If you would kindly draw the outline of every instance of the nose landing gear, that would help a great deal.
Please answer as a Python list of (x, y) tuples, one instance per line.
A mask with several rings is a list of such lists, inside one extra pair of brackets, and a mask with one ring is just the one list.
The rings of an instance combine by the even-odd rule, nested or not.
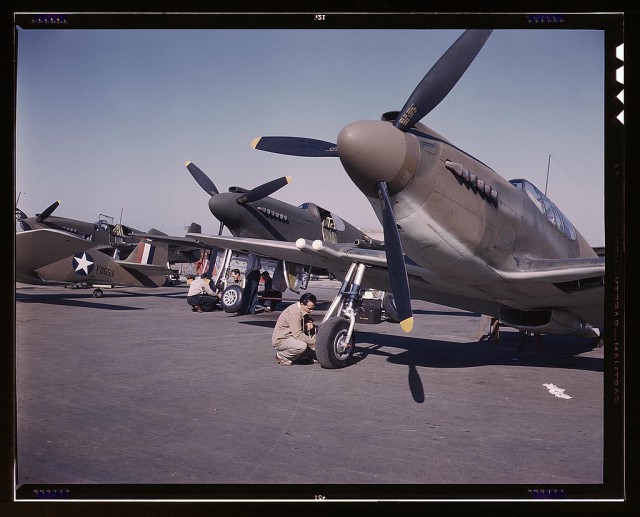
[(330, 369), (342, 368), (347, 365), (353, 353), (355, 346), (355, 335), (354, 328), (357, 314), (360, 310), (362, 299), (360, 291), (363, 276), (366, 268), (365, 264), (353, 262), (336, 297), (333, 301), (320, 326), (316, 340), (316, 355), (322, 367)]

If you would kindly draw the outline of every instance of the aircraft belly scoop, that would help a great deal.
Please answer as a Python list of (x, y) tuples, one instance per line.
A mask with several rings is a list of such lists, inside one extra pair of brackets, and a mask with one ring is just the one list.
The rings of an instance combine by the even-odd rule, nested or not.
[(551, 259), (535, 259), (525, 260), (516, 258), (516, 263), (517, 269), (512, 271), (496, 271), (504, 278), (510, 280), (536, 280), (556, 283), (577, 282), (588, 279), (593, 278), (603, 277), (605, 273), (605, 262), (604, 258), (598, 257), (596, 258), (573, 258)]

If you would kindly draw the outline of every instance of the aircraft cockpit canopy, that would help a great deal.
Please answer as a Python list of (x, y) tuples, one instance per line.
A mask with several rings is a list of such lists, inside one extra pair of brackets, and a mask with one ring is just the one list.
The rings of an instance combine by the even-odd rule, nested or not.
[(322, 220), (325, 228), (335, 231), (344, 231), (346, 228), (344, 221), (338, 216), (330, 211), (318, 206), (313, 203), (305, 202), (298, 206), (299, 209), (307, 210), (311, 215)]
[(299, 205), (298, 208), (308, 211), (310, 216), (314, 217), (316, 219), (320, 217), (320, 213), (319, 208), (314, 203), (306, 202)]
[(526, 192), (528, 196), (539, 210), (546, 216), (548, 222), (554, 226), (567, 237), (572, 240), (576, 240), (576, 232), (574, 227), (565, 215), (558, 209), (556, 205), (552, 202), (536, 187), (530, 182), (524, 179), (514, 179), (509, 181), (515, 188), (522, 189)]
[(107, 231), (109, 228), (109, 222), (103, 219), (100, 219), (94, 223), (95, 225), (105, 231)]

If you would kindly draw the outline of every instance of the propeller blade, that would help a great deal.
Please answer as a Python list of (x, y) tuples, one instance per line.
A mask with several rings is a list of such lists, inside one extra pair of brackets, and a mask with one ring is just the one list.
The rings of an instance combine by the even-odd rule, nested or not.
[(493, 30), (466, 30), (440, 58), (424, 77), (409, 98), (403, 108), (399, 113), (394, 123), (395, 127), (405, 132), (432, 110), (442, 101), (455, 85), (465, 72), (477, 55)]
[(385, 250), (391, 287), (402, 329), (406, 332), (410, 332), (413, 325), (413, 320), (409, 287), (404, 256), (390, 199), (387, 184), (379, 181), (377, 188), (382, 210)]
[(291, 181), (291, 176), (285, 176), (260, 185), (245, 193), (235, 201), (240, 205), (256, 201), (268, 196), (285, 186)]
[(52, 204), (41, 213), (37, 215), (36, 221), (38, 222), (42, 222), (46, 220), (57, 208), (60, 204), (60, 201), (56, 201)]
[(251, 146), (255, 149), (278, 154), (307, 157), (338, 157), (337, 144), (320, 140), (299, 137), (271, 136), (266, 137), (257, 137), (251, 142)]
[(219, 192), (212, 180), (194, 164), (190, 161), (186, 161), (185, 165), (193, 177), (200, 186), (204, 190), (211, 196), (219, 193)]
[(219, 229), (218, 236), (221, 236), (223, 232), (224, 228), (224, 222), (221, 221), (220, 224)]

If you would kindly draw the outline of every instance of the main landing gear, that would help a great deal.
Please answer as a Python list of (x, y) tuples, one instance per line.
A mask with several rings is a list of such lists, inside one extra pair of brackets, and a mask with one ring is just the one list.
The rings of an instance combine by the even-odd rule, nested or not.
[(362, 299), (360, 292), (362, 280), (366, 268), (365, 264), (353, 263), (350, 268), (336, 297), (333, 301), (320, 326), (316, 338), (316, 345), (315, 349), (316, 355), (322, 367), (330, 369), (341, 368), (347, 365), (354, 351), (355, 345), (355, 335), (354, 331), (356, 316), (360, 310)]

